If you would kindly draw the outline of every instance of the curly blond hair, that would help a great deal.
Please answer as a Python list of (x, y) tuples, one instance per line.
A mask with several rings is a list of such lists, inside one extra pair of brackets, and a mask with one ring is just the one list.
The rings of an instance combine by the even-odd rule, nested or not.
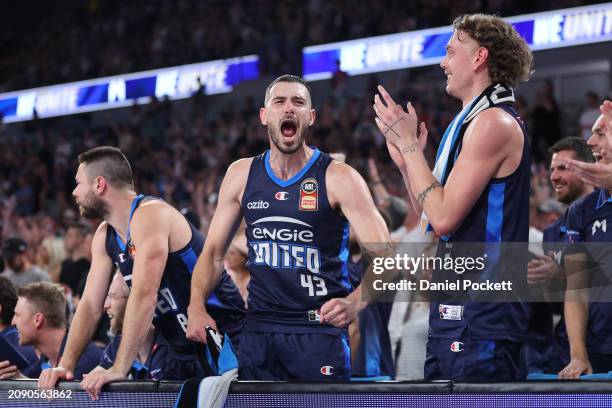
[(455, 19), (453, 23), (454, 30), (465, 33), (482, 47), (486, 48), (489, 52), (488, 65), (490, 77), (493, 83), (498, 83), (514, 88), (518, 83), (528, 80), (533, 72), (533, 55), (527, 43), (514, 28), (511, 24), (496, 16), (477, 13), (463, 15)]

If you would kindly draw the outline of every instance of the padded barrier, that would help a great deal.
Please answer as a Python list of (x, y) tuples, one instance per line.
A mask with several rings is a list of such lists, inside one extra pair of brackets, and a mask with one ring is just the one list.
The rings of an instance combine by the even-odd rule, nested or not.
[[(240, 382), (232, 384), (225, 407), (267, 407), (271, 406), (282, 407), (339, 407), (343, 406), (388, 408), (396, 406), (411, 407), (437, 407), (444, 406), (477, 407), (495, 406), (514, 407), (532, 406), (537, 407), (612, 406), (612, 381), (599, 380), (581, 381), (535, 380), (526, 382), (504, 383), (469, 383), (445, 381), (431, 382), (369, 382), (347, 383), (293, 383), (271, 382)], [(134, 381), (113, 383), (105, 386), (100, 400), (93, 403), (76, 382), (61, 382), (57, 390), (71, 391), (70, 398), (57, 399), (50, 402), (43, 398), (27, 398), (36, 392), (36, 381), (18, 381), (0, 381), (0, 407), (99, 407), (173, 407), (181, 387), (179, 382)]]

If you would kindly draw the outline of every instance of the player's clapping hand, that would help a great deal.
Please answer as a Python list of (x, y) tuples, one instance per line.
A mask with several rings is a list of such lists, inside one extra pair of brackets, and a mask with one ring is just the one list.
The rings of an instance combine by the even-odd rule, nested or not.
[[(382, 98), (377, 93), (374, 98), (373, 108), (376, 114), (375, 122), (383, 134), (389, 144), (396, 146), (403, 153), (404, 149), (418, 146), (422, 151), (426, 146), (427, 131), (424, 122), (421, 122), (420, 129), (417, 130), (418, 117), (410, 101), (407, 105), (407, 111), (404, 111), (401, 105), (397, 104), (383, 87), (379, 85), (378, 89)], [(418, 137), (418, 130), (421, 132), (421, 137)]]
[(604, 124), (606, 129), (607, 135), (611, 135), (609, 134), (612, 133), (612, 101), (606, 99), (600, 107), (600, 110), (604, 117)]
[(559, 379), (579, 379), (582, 374), (592, 374), (593, 370), (590, 363), (587, 359), (576, 358), (572, 358), (569, 364), (562, 370), (558, 374)]
[[(570, 159), (569, 159), (566, 166), (584, 182), (594, 186), (604, 188), (608, 190), (612, 190), (612, 164), (605, 164), (601, 162), (591, 163)], [(608, 152), (602, 151), (601, 153), (602, 157), (610, 161), (612, 158)]]
[(554, 258), (554, 254), (549, 252), (549, 255), (542, 255), (528, 263), (527, 278), (529, 284), (547, 283), (555, 279), (562, 279), (564, 274), (562, 268), (557, 263)]
[(211, 326), (214, 330), (218, 331), (216, 323), (212, 317), (202, 308), (194, 308), (190, 307), (188, 310), (188, 321), (186, 337), (190, 340), (203, 343), (206, 343), (206, 327)]

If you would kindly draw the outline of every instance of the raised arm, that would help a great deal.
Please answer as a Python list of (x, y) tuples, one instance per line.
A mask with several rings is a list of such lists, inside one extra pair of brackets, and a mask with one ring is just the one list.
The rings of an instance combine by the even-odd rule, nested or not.
[[(329, 167), (326, 174), (326, 182), (329, 200), (331, 205), (340, 209), (348, 220), (359, 242), (363, 245), (366, 252), (370, 251), (380, 254), (386, 254), (390, 240), (389, 232), (381, 215), (375, 206), (371, 195), (365, 182), (358, 172), (351, 167), (343, 163), (333, 162)], [(326, 322), (338, 327), (345, 327), (355, 319), (360, 311), (367, 307), (367, 302), (362, 300), (362, 285), (358, 286), (346, 299), (331, 299), (321, 307), (322, 322)]]
[(417, 116), (410, 104), (407, 112), (394, 102), (383, 88), (379, 87), (387, 105), (376, 95), (374, 108), (377, 115), (376, 122), (389, 143), (399, 149), (404, 160), (407, 186), (416, 198), (437, 235), (450, 235), (460, 226), (492, 178), (509, 175), (518, 167), (522, 156), (523, 136), (519, 125), (510, 115), (497, 108), (488, 109), (478, 115), (469, 125), (464, 136), (461, 152), (443, 188), (434, 177), (420, 148), (417, 136)]
[(38, 387), (49, 389), (54, 387), (58, 380), (63, 379), (70, 380), (74, 379), (74, 369), (81, 354), (93, 336), (100, 318), (103, 312), (103, 306), (110, 282), (113, 266), (112, 262), (105, 249), (107, 226), (104, 221), (99, 227), (92, 240), (92, 261), (83, 295), (72, 322), (63, 355), (57, 367), (43, 370), (38, 380)]
[(217, 207), (210, 226), (204, 249), (197, 262), (192, 276), (190, 304), (188, 310), (188, 318), (187, 339), (206, 343), (206, 326), (210, 326), (216, 329), (216, 324), (206, 310), (206, 301), (218, 283), (223, 269), (223, 256), (234, 234), (240, 223), (242, 216), (240, 202), (246, 183), (252, 159), (242, 159), (232, 164), (228, 169), (220, 189)]

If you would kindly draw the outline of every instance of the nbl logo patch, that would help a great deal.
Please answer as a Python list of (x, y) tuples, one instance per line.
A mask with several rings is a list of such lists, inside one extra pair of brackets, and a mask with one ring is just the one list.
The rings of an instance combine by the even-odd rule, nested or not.
[(300, 188), (299, 210), (304, 211), (317, 211), (318, 207), (318, 181), (313, 178), (309, 178), (302, 181)]

